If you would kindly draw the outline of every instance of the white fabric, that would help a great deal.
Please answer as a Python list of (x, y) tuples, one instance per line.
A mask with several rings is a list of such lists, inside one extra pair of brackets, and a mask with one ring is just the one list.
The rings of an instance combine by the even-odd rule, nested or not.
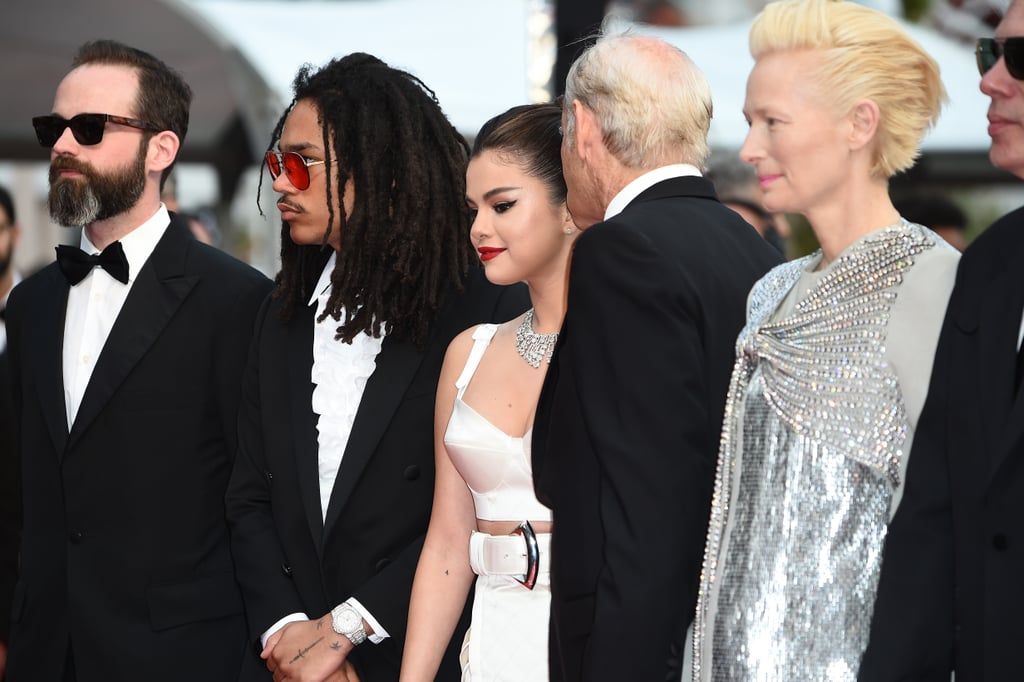
[[(384, 333), (378, 338), (365, 334), (356, 335), (351, 344), (336, 341), (335, 336), (339, 322), (328, 315), (322, 322), (314, 322), (311, 379), (314, 386), (312, 397), (312, 409), (317, 415), (319, 489), (322, 515), (325, 520), (330, 499), (366, 383), (376, 366), (376, 358), (382, 347)], [(332, 253), (321, 274), (309, 303), (315, 315), (325, 307), (331, 292), (331, 276), (336, 264), (336, 254)], [(354, 597), (345, 601), (357, 609), (375, 632), (367, 638), (377, 644), (390, 636), (381, 625)], [(285, 617), (263, 635), (264, 642), (275, 631), (290, 621), (306, 619), (306, 614), (296, 613)]]
[[(124, 236), (120, 241), (129, 265), (129, 281), (123, 285), (102, 268), (96, 267), (79, 283), (70, 287), (65, 317), (63, 352), (63, 375), (67, 422), (69, 431), (73, 424), (97, 360), (138, 274), (152, 253), (171, 221), (165, 206), (161, 204), (156, 213), (148, 220)], [(93, 245), (83, 229), (79, 247), (88, 254), (96, 254), (101, 251)]]
[[(325, 520), (330, 498), (367, 380), (374, 371), (376, 358), (382, 348), (383, 336), (376, 338), (364, 333), (357, 335), (351, 344), (336, 341), (335, 336), (339, 322), (330, 316), (314, 324), (312, 378), (313, 385), (312, 408), (317, 415), (319, 488), (322, 514)], [(331, 292), (330, 278), (336, 263), (336, 254), (332, 254), (321, 275), (309, 306), (315, 306), (315, 316), (325, 307)]]
[[(353, 597), (344, 602), (357, 610), (373, 631), (373, 634), (369, 634), (367, 639), (374, 644), (384, 641), (390, 635), (358, 600)], [(297, 612), (288, 615), (276, 622), (261, 635), (261, 644), (265, 648), (268, 639), (275, 633), (289, 623), (309, 620), (308, 615), (302, 612)]]
[[(470, 540), (470, 565), (476, 575), (497, 575), (522, 576), (526, 574), (528, 567), (526, 540), (522, 535), (514, 534), (498, 536), (473, 531)], [(535, 537), (537, 542), (539, 555), (538, 574), (550, 572), (550, 533), (537, 533)]]
[(550, 602), (550, 574), (542, 571), (533, 590), (527, 589), (510, 576), (479, 576), (476, 581), (471, 625), (464, 639), (462, 657), (462, 682), (543, 682), (548, 680), (548, 629)]
[(444, 443), (453, 464), (473, 494), (476, 518), (497, 521), (551, 521), (551, 511), (537, 500), (533, 484), (531, 454), (531, 441), (532, 429), (522, 436), (513, 436), (502, 431), (464, 402), (461, 398), (497, 328), (494, 324), (482, 324), (472, 333), (475, 343), (463, 371), (456, 382), (458, 393), (444, 437)]
[(668, 179), (687, 176), (702, 176), (699, 169), (689, 164), (673, 164), (649, 171), (636, 178), (619, 191), (609, 204), (606, 210), (604, 219), (607, 220), (620, 213), (636, 198), (643, 192), (658, 183)]
[[(22, 281), (21, 274), (14, 270), (11, 289), (0, 298), (0, 310), (5, 310), (10, 293), (16, 285)], [(6, 325), (4, 320), (0, 318), (0, 353), (3, 353), (6, 348), (7, 337), (6, 330)]]

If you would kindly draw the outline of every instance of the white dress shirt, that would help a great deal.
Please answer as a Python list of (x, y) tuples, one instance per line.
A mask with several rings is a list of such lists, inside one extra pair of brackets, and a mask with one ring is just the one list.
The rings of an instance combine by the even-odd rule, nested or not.
[(605, 213), (604, 219), (607, 220), (621, 213), (626, 207), (631, 202), (643, 192), (658, 183), (668, 179), (687, 176), (701, 176), (700, 170), (696, 167), (689, 164), (674, 164), (654, 169), (639, 176), (622, 188), (610, 202)]
[[(0, 298), (0, 310), (5, 310), (10, 293), (13, 289), (22, 279), (21, 275), (15, 270), (13, 274), (12, 286), (2, 298)], [(3, 353), (6, 348), (7, 338), (5, 320), (0, 319), (0, 353)]]
[[(376, 368), (376, 358), (382, 348), (383, 336), (376, 338), (365, 333), (357, 335), (350, 344), (334, 340), (339, 321), (329, 316), (322, 321), (314, 321), (312, 380), (314, 387), (312, 397), (312, 409), (317, 414), (319, 487), (322, 516), (326, 518), (330, 498), (367, 380)], [(331, 276), (336, 263), (336, 254), (332, 254), (322, 272), (308, 305), (314, 308), (315, 317), (325, 308), (331, 292)], [(374, 643), (379, 643), (390, 635), (354, 597), (345, 601), (358, 610), (374, 632), (367, 638)], [(305, 613), (295, 613), (284, 617), (265, 632), (261, 638), (264, 645), (269, 637), (289, 622), (309, 619)]]
[[(148, 220), (120, 239), (129, 267), (127, 284), (122, 284), (102, 268), (96, 267), (82, 280), (70, 288), (66, 309), (63, 348), (63, 376), (67, 423), (70, 431), (97, 360), (139, 272), (150, 256), (169, 224), (171, 218), (162, 203), (156, 213)], [(97, 254), (100, 250), (93, 245), (83, 229), (80, 248), (88, 254)]]

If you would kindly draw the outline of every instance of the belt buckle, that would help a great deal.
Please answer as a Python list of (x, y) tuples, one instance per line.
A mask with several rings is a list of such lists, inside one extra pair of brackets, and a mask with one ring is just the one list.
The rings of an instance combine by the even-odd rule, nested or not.
[(520, 576), (513, 576), (514, 579), (528, 589), (532, 590), (535, 586), (538, 574), (539, 564), (539, 548), (535, 533), (529, 521), (524, 521), (511, 533), (514, 535), (519, 535), (523, 537), (526, 549), (527, 568), (526, 573)]

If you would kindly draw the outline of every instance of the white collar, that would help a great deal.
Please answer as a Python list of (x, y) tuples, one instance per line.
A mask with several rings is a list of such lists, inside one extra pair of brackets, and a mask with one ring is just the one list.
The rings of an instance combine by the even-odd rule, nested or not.
[[(170, 221), (170, 217), (164, 204), (163, 203), (152, 217), (131, 231), (119, 240), (122, 246), (129, 265), (129, 282), (133, 282), (162, 237)], [(90, 254), (101, 252), (89, 239), (84, 228), (81, 235), (80, 248)]]
[(604, 220), (608, 220), (623, 211), (629, 203), (647, 189), (658, 183), (671, 178), (689, 176), (701, 176), (700, 170), (695, 166), (688, 164), (673, 164), (654, 169), (639, 176), (622, 188), (610, 202), (605, 213)]
[(337, 252), (332, 250), (331, 256), (325, 265), (321, 273), (316, 286), (314, 288), (313, 293), (307, 305), (312, 306), (316, 304), (321, 296), (329, 292), (331, 287), (331, 276), (335, 267), (337, 256)]

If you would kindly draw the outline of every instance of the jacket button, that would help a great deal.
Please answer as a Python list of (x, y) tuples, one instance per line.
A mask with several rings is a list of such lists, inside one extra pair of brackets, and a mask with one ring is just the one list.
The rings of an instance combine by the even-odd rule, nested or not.
[(386, 557), (379, 560), (375, 565), (375, 571), (378, 572), (382, 570), (391, 563), (391, 559)]
[(414, 481), (420, 478), (421, 472), (419, 465), (409, 465), (404, 471), (404, 478), (410, 481)]
[(80, 544), (83, 539), (83, 534), (81, 531), (73, 530), (69, 533), (69, 539), (71, 543), (76, 544)]
[(1005, 534), (997, 533), (992, 538), (992, 545), (995, 550), (1001, 552), (1008, 550), (1008, 540)]
[(292, 577), (293, 570), (291, 566), (285, 563), (281, 565), (281, 569), (284, 575), (288, 577)]

